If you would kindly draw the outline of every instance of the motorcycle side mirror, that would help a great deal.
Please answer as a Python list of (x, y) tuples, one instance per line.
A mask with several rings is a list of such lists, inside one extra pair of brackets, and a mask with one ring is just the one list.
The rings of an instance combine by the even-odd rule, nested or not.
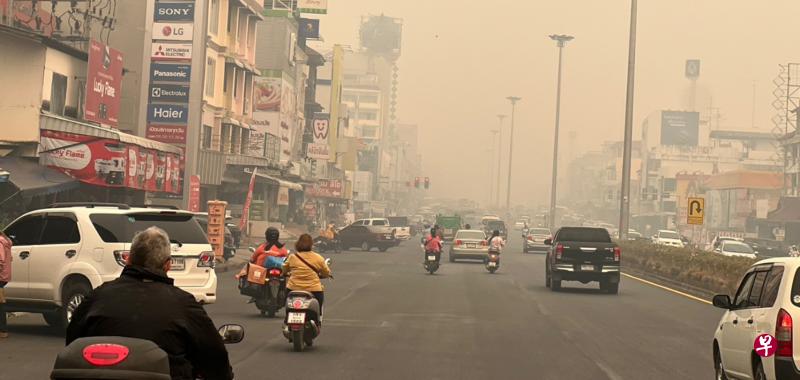
[(330, 258), (326, 258), (325, 260), (325, 264), (328, 266), (330, 266), (332, 262)]
[(236, 324), (226, 324), (219, 327), (218, 331), (222, 339), (224, 344), (235, 344), (240, 342), (243, 340), (245, 332), (243, 326)]
[(255, 253), (256, 249), (253, 247), (249, 247), (248, 249), (251, 253)]

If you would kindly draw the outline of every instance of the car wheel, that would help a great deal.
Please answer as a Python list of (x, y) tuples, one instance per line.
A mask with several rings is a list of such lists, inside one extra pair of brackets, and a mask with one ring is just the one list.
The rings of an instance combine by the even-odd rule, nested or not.
[(549, 271), (546, 270), (545, 283), (545, 285), (548, 289), (550, 286), (550, 276)]
[(44, 313), (43, 316), (47, 324), (58, 329), (65, 329), (71, 320), (75, 311), (82, 302), (87, 294), (91, 291), (91, 287), (83, 281), (67, 283), (63, 290), (62, 307), (53, 312)]
[(379, 247), (379, 251), (382, 252), (386, 252), (388, 249), (388, 247)]
[(762, 362), (759, 360), (754, 370), (754, 380), (767, 380), (767, 378), (764, 371)]
[(551, 275), (550, 278), (550, 287), (552, 291), (560, 291), (561, 289), (561, 280), (559, 279), (555, 279), (555, 277)]
[(728, 380), (727, 376), (724, 369), (719, 351), (717, 347), (714, 348), (715, 371), (715, 380)]
[(361, 246), (361, 249), (366, 252), (370, 251), (371, 247), (370, 247), (369, 243), (365, 242), (363, 242)]

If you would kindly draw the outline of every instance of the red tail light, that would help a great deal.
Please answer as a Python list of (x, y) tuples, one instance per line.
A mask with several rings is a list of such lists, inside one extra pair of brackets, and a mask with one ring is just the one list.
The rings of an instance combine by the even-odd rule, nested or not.
[(280, 276), (282, 272), (280, 269), (272, 268), (274, 269), (270, 269), (268, 273), (269, 273), (269, 276)]
[(489, 243), (485, 240), (482, 240), (481, 242), (481, 246), (487, 246), (488, 244)]
[(455, 240), (455, 245), (458, 246), (462, 245), (462, 241), (460, 240)]
[(614, 261), (616, 262), (620, 262), (621, 256), (621, 248), (619, 247), (615, 247), (614, 250)]
[(113, 252), (114, 256), (115, 259), (118, 264), (123, 267), (127, 265), (127, 260), (130, 254), (130, 252), (126, 250), (118, 250)]
[(777, 345), (776, 356), (789, 357), (793, 357), (793, 321), (791, 315), (783, 309), (780, 309), (777, 317), (776, 326), (775, 337), (777, 341)]
[(532, 235), (528, 235), (527, 238), (528, 241), (532, 241), (534, 240)]
[(198, 258), (198, 262), (197, 266), (200, 267), (205, 267), (214, 268), (215, 266), (215, 257), (214, 252), (210, 251), (206, 251), (201, 253)]
[(556, 255), (556, 259), (561, 259), (561, 256), (562, 258), (564, 248), (562, 244), (557, 244), (555, 248)]
[(94, 344), (84, 348), (82, 353), (85, 360), (91, 365), (100, 367), (117, 365), (126, 359), (129, 354), (129, 349), (125, 346), (114, 344)]

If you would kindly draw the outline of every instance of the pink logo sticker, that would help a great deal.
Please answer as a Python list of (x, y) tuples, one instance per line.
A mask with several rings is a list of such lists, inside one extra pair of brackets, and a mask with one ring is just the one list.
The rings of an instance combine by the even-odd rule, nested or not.
[(775, 354), (777, 347), (775, 339), (772, 335), (768, 334), (762, 334), (757, 336), (754, 342), (753, 347), (757, 354), (762, 357), (769, 357)]

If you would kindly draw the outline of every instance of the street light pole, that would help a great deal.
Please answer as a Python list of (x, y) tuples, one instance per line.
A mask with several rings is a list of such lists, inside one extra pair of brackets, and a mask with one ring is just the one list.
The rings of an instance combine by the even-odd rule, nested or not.
[(521, 100), (521, 97), (510, 96), (506, 98), (511, 102), (511, 124), (509, 146), (508, 170), (506, 202), (506, 212), (510, 211), (511, 184), (512, 172), (513, 150), (514, 137), (515, 115), (515, 106), (517, 101)]
[[(489, 197), (487, 206), (491, 205), (494, 202), (496, 193), (500, 191), (498, 186), (495, 190), (496, 184), (494, 180), (495, 176), (494, 167), (494, 163), (490, 162), (489, 182), (490, 186)], [(489, 130), (492, 135), (492, 141), (491, 156), (494, 160), (496, 155), (499, 163), (499, 146), (495, 144), (498, 134), (502, 132), (498, 129), (499, 130)], [(498, 169), (499, 171), (499, 164)]]
[(625, 113), (624, 147), (623, 152), (622, 179), (620, 201), (619, 239), (626, 239), (629, 231), (630, 182), (631, 170), (632, 135), (634, 92), (635, 66), (636, 30), (637, 22), (637, 0), (631, 0), (631, 13), (629, 37), (629, 50), (627, 74), (626, 108)]
[(559, 54), (558, 63), (556, 108), (554, 140), (553, 153), (550, 206), (548, 218), (548, 226), (551, 230), (555, 229), (557, 201), (557, 183), (558, 161), (558, 149), (559, 139), (560, 117), (561, 89), (562, 75), (562, 69), (563, 49), (567, 41), (571, 41), (574, 37), (566, 35), (550, 35), (549, 37), (557, 43)]
[(501, 178), (501, 173), (502, 151), (502, 136), (503, 122), (506, 116), (507, 115), (499, 114), (497, 116), (499, 120), (499, 125), (498, 129), (499, 133), (499, 138), (497, 146), (497, 166), (496, 177), (497, 179), (496, 184), (497, 188), (495, 194), (495, 203), (498, 209), (500, 206), (500, 200)]

